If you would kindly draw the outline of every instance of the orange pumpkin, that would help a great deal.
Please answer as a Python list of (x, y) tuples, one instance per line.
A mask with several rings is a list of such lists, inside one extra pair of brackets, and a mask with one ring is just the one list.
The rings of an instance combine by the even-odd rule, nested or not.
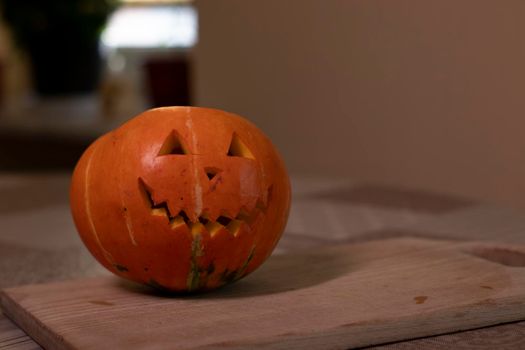
[(286, 223), (290, 202), (290, 184), (283, 162), (268, 138), (250, 122), (238, 116), (218, 110), (189, 107), (166, 107), (147, 111), (95, 141), (82, 156), (74, 171), (70, 193), (71, 209), (76, 226), (84, 243), (100, 263), (119, 276), (169, 291), (191, 291), (212, 289), (239, 279), (256, 269), (271, 253), (281, 235)]

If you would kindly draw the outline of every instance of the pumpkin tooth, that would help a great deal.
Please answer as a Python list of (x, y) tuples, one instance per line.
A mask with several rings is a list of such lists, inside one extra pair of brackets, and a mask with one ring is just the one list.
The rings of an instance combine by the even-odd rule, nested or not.
[(242, 221), (246, 223), (250, 226), (251, 226), (257, 217), (259, 213), (260, 210), (256, 209), (258, 208), (254, 208), (250, 211), (249, 212), (244, 206), (240, 211), (236, 217), (236, 220)]
[(190, 229), (192, 236), (197, 237), (195, 236), (200, 236), (205, 230), (205, 226), (199, 222), (195, 223), (191, 223), (190, 225)]
[(157, 204), (153, 201), (153, 197), (148, 189), (146, 184), (140, 178), (139, 180), (144, 194), (151, 208), (151, 214), (155, 216), (163, 216), (169, 219), (170, 228), (175, 229), (185, 223), (191, 230), (195, 224), (199, 224), (207, 229), (210, 234), (214, 234), (219, 231), (221, 227), (225, 227), (232, 235), (237, 235), (243, 222), (251, 227), (261, 212), (265, 212), (266, 207), (261, 199), (257, 200), (256, 205), (250, 210), (245, 206), (241, 207), (235, 216), (231, 215), (227, 212), (223, 210), (218, 218), (211, 218), (208, 210), (203, 211), (201, 215), (197, 217), (195, 221), (188, 216), (184, 210), (180, 210), (177, 215), (172, 216), (166, 201)]
[(169, 217), (168, 213), (165, 208), (159, 207), (161, 208), (152, 208), (151, 210), (151, 214), (155, 216), (162, 216)]
[(251, 217), (250, 212), (246, 207), (242, 207), (236, 216), (236, 218), (237, 220), (246, 221)]
[(238, 235), (240, 230), (243, 223), (243, 221), (238, 220), (234, 219), (227, 225), (227, 229), (232, 235), (236, 236)]
[(209, 221), (205, 226), (211, 237), (214, 237), (221, 229), (225, 229), (225, 226), (217, 222), (215, 222)]
[[(256, 204), (251, 210), (247, 207), (245, 206), (241, 207), (241, 208), (235, 217), (235, 220), (241, 221), (246, 223), (247, 225), (251, 227), (254, 223), (261, 212), (262, 213), (266, 211), (262, 209), (260, 209)], [(264, 207), (264, 206), (260, 200), (259, 199), (260, 206)], [(228, 226), (229, 221), (223, 224)]]
[(186, 225), (186, 224), (183, 217), (179, 215), (170, 220), (170, 227), (171, 229), (175, 229), (182, 225)]
[(187, 215), (184, 210), (180, 210), (182, 211), (179, 211), (178, 216), (179, 216), (183, 219), (184, 223), (186, 223), (188, 225), (190, 224), (190, 220), (188, 216)]

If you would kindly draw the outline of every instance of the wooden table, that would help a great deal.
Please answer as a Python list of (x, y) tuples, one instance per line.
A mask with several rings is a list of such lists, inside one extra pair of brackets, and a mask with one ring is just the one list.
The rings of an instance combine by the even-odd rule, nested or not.
[[(403, 190), (387, 187), (366, 185), (342, 179), (294, 178), (293, 183), (294, 192), (293, 205), (287, 230), (277, 248), (275, 254), (316, 246), (405, 236), (442, 239), (495, 241), (514, 244), (525, 244), (525, 214), (495, 205), (419, 191)], [(30, 175), (12, 174), (0, 174), (0, 288), (30, 283), (61, 280), (106, 274), (85, 249), (77, 236), (69, 214), (67, 195), (69, 174)], [(525, 348), (525, 322), (518, 322), (474, 330), (378, 346), (374, 349), (463, 348), (490, 349), (512, 349)], [(41, 349), (28, 336), (0, 313), (0, 349)]]

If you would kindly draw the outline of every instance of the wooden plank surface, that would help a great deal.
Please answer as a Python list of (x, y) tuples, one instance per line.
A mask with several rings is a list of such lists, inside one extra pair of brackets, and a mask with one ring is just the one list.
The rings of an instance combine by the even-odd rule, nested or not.
[(244, 280), (215, 292), (193, 296), (174, 296), (159, 295), (144, 287), (122, 281), (113, 277), (102, 277), (65, 282), (17, 287), (5, 290), (0, 299), (2, 307), (10, 317), (43, 346), (55, 349), (153, 349), (252, 348), (343, 348), (369, 345), (480, 327), (500, 323), (525, 319), (525, 247), (476, 242), (456, 242), (422, 239), (392, 239), (338, 246), (274, 256), (258, 271)]

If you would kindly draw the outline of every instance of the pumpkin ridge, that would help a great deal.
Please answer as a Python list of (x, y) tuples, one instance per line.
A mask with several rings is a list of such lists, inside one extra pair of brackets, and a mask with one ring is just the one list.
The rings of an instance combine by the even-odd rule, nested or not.
[(84, 193), (84, 197), (86, 212), (86, 214), (90, 228), (97, 244), (101, 250), (106, 261), (111, 265), (115, 264), (113, 256), (104, 248), (102, 244), (98, 233), (93, 220), (93, 216), (91, 210), (90, 191), (90, 187), (89, 183), (91, 175), (92, 162), (97, 150), (100, 143), (94, 145), (93, 151), (87, 161), (85, 172)]
[[(196, 166), (194, 156), (191, 159), (191, 166), (193, 170), (193, 183), (194, 181), (193, 196), (195, 207), (194, 212), (189, 214), (195, 219), (201, 214), (203, 205), (203, 193), (201, 185), (199, 181), (199, 170)], [(193, 131), (193, 120), (191, 114), (191, 108), (186, 108), (185, 113), (186, 117), (186, 121), (185, 123), (188, 130)], [(193, 152), (197, 153), (197, 146), (198, 144), (197, 135), (195, 132), (191, 132), (192, 148)]]

